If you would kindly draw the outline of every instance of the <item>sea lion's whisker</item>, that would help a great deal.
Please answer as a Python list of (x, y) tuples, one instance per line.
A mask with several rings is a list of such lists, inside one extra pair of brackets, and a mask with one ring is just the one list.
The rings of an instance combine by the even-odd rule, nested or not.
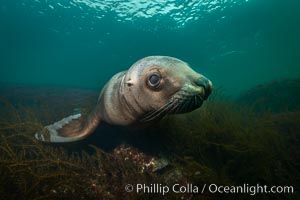
[(172, 98), (177, 100), (176, 104), (178, 104), (169, 110), (169, 113), (175, 114), (193, 110), (201, 105), (203, 101), (203, 97), (199, 94), (195, 94), (192, 92), (187, 90), (183, 90), (176, 94), (176, 97)]
[(194, 96), (194, 106), (198, 104), (198, 100), (197, 96)]
[(193, 105), (193, 98), (190, 98), (188, 104), (188, 109), (190, 109)]
[(153, 111), (148, 114), (143, 118), (139, 121), (149, 121), (156, 118), (157, 117), (168, 109), (170, 108), (168, 107), (171, 107), (174, 102), (170, 101), (163, 106), (158, 109)]
[(167, 112), (170, 113), (174, 113), (175, 115), (176, 111), (177, 107), (178, 109), (179, 104), (174, 104), (174, 106)]
[(200, 74), (191, 69), (186, 63), (178, 59), (167, 56), (149, 56), (134, 63), (128, 70), (117, 73), (104, 86), (100, 94), (95, 109), (86, 117), (82, 117), (81, 114), (72, 115), (45, 127), (42, 131), (36, 133), (36, 138), (41, 141), (58, 143), (67, 142), (72, 142), (84, 139), (90, 134), (93, 133), (96, 128), (102, 121), (112, 125), (128, 126), (144, 122), (156, 121), (168, 114), (172, 114), (189, 112), (201, 106), (202, 102), (206, 100), (212, 89), (212, 85), (210, 81)]
[(184, 109), (187, 109), (189, 105), (190, 100), (189, 102), (189, 100), (185, 100), (184, 107)]
[(177, 106), (177, 110), (176, 108), (175, 113), (179, 113), (181, 108), (179, 107), (181, 106)]
[(169, 104), (168, 106), (163, 109), (159, 109), (159, 111), (157, 110), (158, 111), (154, 113), (156, 114), (153, 114), (150, 116), (141, 120), (142, 122), (151, 121), (158, 118), (160, 116), (166, 112), (164, 111), (166, 111), (173, 105)]

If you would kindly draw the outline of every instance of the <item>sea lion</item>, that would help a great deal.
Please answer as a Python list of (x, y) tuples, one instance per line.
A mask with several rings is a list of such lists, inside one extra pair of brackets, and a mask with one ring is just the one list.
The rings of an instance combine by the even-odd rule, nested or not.
[(126, 71), (120, 72), (113, 76), (104, 87), (100, 93), (96, 107), (88, 116), (85, 120), (80, 114), (72, 115), (52, 124), (47, 126), (41, 131), (35, 134), (36, 139), (47, 142), (71, 142), (80, 140), (92, 133), (101, 121), (114, 125), (126, 126), (144, 123), (150, 123), (160, 119), (168, 114), (186, 113), (199, 108), (208, 97), (212, 90), (212, 83), (207, 78), (191, 69), (188, 64), (176, 58), (165, 56), (150, 56), (139, 60), (135, 63)]

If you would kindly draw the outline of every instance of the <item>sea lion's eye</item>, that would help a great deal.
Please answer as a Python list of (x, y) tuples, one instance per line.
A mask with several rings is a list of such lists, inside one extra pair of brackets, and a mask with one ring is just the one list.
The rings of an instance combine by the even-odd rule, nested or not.
[(148, 78), (148, 85), (153, 88), (157, 88), (159, 86), (161, 79), (160, 75), (156, 73), (151, 74)]

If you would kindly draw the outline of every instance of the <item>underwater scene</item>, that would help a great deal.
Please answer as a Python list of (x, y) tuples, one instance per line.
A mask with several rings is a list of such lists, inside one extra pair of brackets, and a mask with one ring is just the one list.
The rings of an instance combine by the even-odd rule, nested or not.
[(0, 200), (77, 199), (105, 200), (110, 199), (209, 199), (300, 199), (300, 11), (300, 1), (293, 0), (91, 0), (1, 0), (0, 5)]

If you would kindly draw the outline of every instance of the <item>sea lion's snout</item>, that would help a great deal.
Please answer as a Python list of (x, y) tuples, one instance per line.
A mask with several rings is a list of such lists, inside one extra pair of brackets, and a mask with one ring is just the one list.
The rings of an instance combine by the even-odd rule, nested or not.
[[(211, 81), (201, 74), (193, 70), (187, 63), (176, 58), (164, 56), (150, 56), (136, 62), (129, 70), (124, 79), (136, 83), (132, 87), (125, 84), (125, 88), (128, 93), (125, 93), (128, 102), (132, 102), (135, 112), (131, 116), (137, 116), (140, 122), (148, 122), (160, 119), (166, 115), (171, 114), (180, 114), (190, 112), (200, 107), (212, 92), (212, 85)], [(128, 109), (129, 112), (134, 109)]]
[(196, 85), (204, 88), (205, 92), (205, 94), (204, 99), (206, 100), (211, 93), (212, 91), (212, 85), (211, 81), (206, 78), (207, 77), (202, 76), (201, 77), (196, 79), (195, 82)]

